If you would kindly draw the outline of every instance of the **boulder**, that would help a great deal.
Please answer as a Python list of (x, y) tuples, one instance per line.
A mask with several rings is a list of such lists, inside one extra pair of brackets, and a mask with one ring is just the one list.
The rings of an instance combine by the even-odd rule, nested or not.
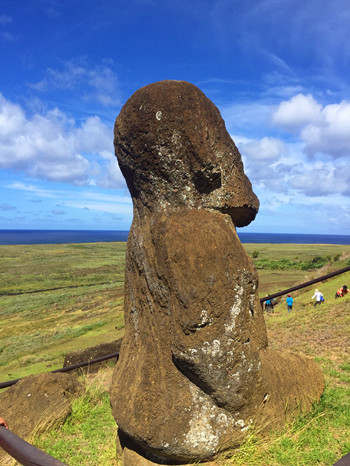
[[(95, 346), (72, 352), (66, 354), (64, 361), (63, 367), (66, 367), (95, 359), (115, 353), (120, 351), (121, 344), (123, 339), (121, 338), (115, 341), (107, 343), (103, 343)], [(92, 364), (88, 366), (81, 368), (75, 370), (77, 371), (82, 371), (91, 373), (95, 373), (97, 372), (110, 361), (116, 362), (118, 358), (113, 358), (111, 359)]]
[(239, 446), (251, 424), (266, 425), (267, 416), (271, 426), (282, 426), (288, 410), (293, 413), (297, 405), (309, 410), (312, 401), (317, 400), (323, 389), (323, 375), (313, 361), (300, 356), (275, 353), (268, 349), (267, 333), (258, 295), (258, 279), (256, 269), (242, 247), (235, 228), (247, 225), (256, 217), (259, 203), (244, 172), (240, 153), (227, 132), (218, 109), (196, 86), (182, 81), (163, 81), (141, 88), (126, 102), (116, 121), (114, 142), (117, 159), (133, 199), (134, 217), (127, 244), (125, 282), (125, 334), (119, 360), (114, 373), (111, 394), (112, 411), (119, 427), (119, 445), (150, 460), (162, 463), (186, 462), (209, 459), (225, 448)]
[[(32, 375), (24, 378), (0, 394), (0, 411), (1, 415), (8, 423), (11, 431), (26, 441), (30, 442), (33, 434), (39, 433), (52, 425), (62, 423), (70, 413), (72, 400), (82, 394), (83, 390), (82, 386), (75, 376), (65, 373), (48, 373), (46, 374)], [(0, 448), (0, 463), (4, 465), (13, 463), (13, 459), (5, 451)]]

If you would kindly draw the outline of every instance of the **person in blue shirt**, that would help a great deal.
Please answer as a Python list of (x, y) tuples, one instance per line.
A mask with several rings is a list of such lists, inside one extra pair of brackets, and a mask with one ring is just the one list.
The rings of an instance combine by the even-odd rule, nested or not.
[[(270, 312), (273, 313), (274, 311), (274, 304), (275, 300), (273, 299), (269, 299), (265, 301), (265, 310), (266, 312)], [(266, 296), (268, 296), (267, 294)]]
[(293, 303), (293, 299), (290, 294), (289, 294), (287, 298), (286, 297), (287, 308), (288, 312), (291, 312), (292, 310)]

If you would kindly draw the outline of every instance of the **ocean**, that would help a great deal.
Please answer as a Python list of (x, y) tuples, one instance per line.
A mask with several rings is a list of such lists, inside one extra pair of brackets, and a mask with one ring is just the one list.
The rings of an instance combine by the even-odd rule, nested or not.
[[(40, 244), (86, 243), (97, 242), (123, 242), (127, 241), (128, 231), (92, 230), (0, 230), (0, 245)], [(302, 244), (327, 244), (350, 245), (350, 235), (331, 235), (309, 234), (289, 234), (267, 233), (240, 233), (238, 229), (238, 235), (242, 243), (266, 243), (281, 244), (285, 243)]]

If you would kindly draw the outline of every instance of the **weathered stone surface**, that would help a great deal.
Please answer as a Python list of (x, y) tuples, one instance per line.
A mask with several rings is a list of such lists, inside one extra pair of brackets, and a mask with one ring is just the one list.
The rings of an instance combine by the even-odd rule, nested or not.
[[(4, 392), (0, 394), (0, 410), (1, 416), (5, 418), (9, 425), (10, 430), (23, 439), (29, 441), (33, 432), (39, 432), (53, 423), (59, 423), (64, 421), (70, 411), (72, 399), (82, 394), (83, 388), (75, 376), (65, 373), (30, 375), (21, 380)], [(13, 458), (8, 455), (0, 447), (0, 462), (2, 465), (9, 464), (13, 464)]]
[[(145, 458), (133, 450), (128, 449), (130, 448), (124, 447), (121, 459), (122, 466), (156, 466), (161, 464), (165, 464), (164, 462), (154, 462)], [(219, 466), (216, 462), (209, 461), (204, 463), (196, 463), (197, 466), (201, 464), (204, 466)], [(177, 462), (171, 464), (167, 462), (167, 466), (177, 466), (180, 464), (183, 466), (193, 466), (194, 462), (186, 464)]]
[(302, 412), (309, 411), (314, 403), (318, 401), (324, 389), (324, 378), (318, 366), (312, 359), (300, 354), (293, 354), (286, 351), (275, 351), (267, 348), (260, 352), (261, 365), (261, 372), (266, 393), (261, 411), (256, 417), (257, 421), (270, 427), (277, 428), (281, 428), (288, 418), (293, 417)]
[[(235, 227), (249, 224), (254, 219), (258, 209), (258, 201), (244, 172), (239, 152), (227, 132), (219, 112), (198, 88), (188, 83), (179, 81), (163, 81), (140, 89), (126, 103), (116, 121), (115, 132), (116, 154), (133, 199), (134, 217), (127, 245), (125, 296), (125, 335), (119, 361), (115, 370), (111, 396), (113, 412), (119, 427), (121, 442), (151, 460), (186, 461), (210, 458), (225, 447), (239, 445), (252, 422), (262, 423), (267, 416), (283, 423), (286, 405), (293, 411), (305, 394), (317, 400), (323, 388), (323, 376), (312, 361), (285, 355), (281, 357), (267, 349), (267, 335), (257, 291), (258, 282), (256, 270), (239, 241)], [(308, 376), (298, 377), (300, 369)]]
[(136, 92), (127, 102), (118, 116), (115, 128), (115, 146), (119, 164), (125, 177), (136, 208), (142, 210), (146, 208), (153, 212), (177, 207), (214, 209), (230, 215), (235, 226), (245, 226), (254, 219), (258, 209), (259, 203), (251, 188), (251, 184), (244, 172), (240, 154), (226, 130), (225, 125), (217, 108), (198, 88), (188, 83), (177, 81), (165, 81), (147, 86)]

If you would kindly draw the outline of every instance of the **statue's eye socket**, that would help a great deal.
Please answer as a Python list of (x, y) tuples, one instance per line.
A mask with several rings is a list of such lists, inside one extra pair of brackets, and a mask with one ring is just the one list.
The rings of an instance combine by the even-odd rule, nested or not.
[(217, 189), (221, 187), (221, 172), (217, 172), (206, 169), (202, 169), (204, 170), (199, 170), (194, 173), (193, 178), (193, 182), (196, 188), (200, 193), (204, 194), (208, 194)]

